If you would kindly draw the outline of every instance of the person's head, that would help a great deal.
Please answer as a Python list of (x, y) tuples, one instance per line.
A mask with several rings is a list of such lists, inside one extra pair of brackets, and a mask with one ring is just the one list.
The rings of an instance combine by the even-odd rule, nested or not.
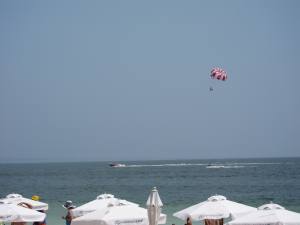
[(72, 201), (68, 200), (68, 202), (67, 200), (63, 206), (64, 208), (69, 209), (67, 210), (73, 209), (77, 206), (73, 205)]

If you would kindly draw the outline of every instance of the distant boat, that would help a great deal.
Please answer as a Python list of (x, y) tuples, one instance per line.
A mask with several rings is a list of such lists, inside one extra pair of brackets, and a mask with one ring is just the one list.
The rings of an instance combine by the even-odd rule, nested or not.
[(108, 165), (111, 167), (126, 167), (126, 165), (124, 164), (113, 163)]

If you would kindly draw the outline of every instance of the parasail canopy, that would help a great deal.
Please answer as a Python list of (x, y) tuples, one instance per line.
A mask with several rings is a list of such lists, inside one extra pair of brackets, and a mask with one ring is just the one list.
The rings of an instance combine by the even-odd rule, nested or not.
[(223, 81), (227, 80), (227, 73), (225, 72), (226, 71), (218, 67), (216, 67), (211, 70), (211, 74), (210, 75), (212, 79), (222, 80)]

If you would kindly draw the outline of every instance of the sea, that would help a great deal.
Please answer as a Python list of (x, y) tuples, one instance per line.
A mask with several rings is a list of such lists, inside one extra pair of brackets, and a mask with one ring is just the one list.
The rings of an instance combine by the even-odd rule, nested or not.
[[(49, 204), (49, 209), (47, 213), (47, 224), (54, 225), (63, 225), (64, 221), (61, 217), (65, 215), (65, 210), (62, 206), (66, 200), (72, 200), (75, 205), (79, 206), (94, 199), (99, 195), (105, 193), (112, 194), (116, 197), (140, 204), (144, 208), (151, 188), (156, 187), (164, 205), (162, 210), (167, 216), (167, 224), (183, 225), (184, 222), (172, 216), (175, 212), (197, 203), (204, 201), (209, 197), (216, 194), (224, 196), (228, 199), (255, 207), (272, 202), (282, 205), (287, 209), (300, 213), (300, 158), (259, 158), (255, 159), (226, 159), (192, 160), (144, 161), (124, 161), (116, 163), (126, 164), (126, 167), (113, 168), (109, 166), (110, 162), (26, 163), (0, 164), (0, 197), (2, 198), (11, 193), (17, 193), (29, 198), (34, 195), (39, 195), (42, 201)], [(201, 222), (194, 222), (195, 225)]]

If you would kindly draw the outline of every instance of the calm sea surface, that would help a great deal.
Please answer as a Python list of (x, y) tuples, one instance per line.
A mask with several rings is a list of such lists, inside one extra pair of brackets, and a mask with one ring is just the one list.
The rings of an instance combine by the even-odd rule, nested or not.
[(104, 193), (111, 193), (117, 197), (138, 203), (145, 208), (145, 203), (152, 187), (156, 186), (164, 204), (163, 212), (168, 215), (167, 224), (185, 224), (181, 221), (176, 219), (171, 215), (176, 211), (205, 200), (210, 196), (216, 194), (224, 195), (229, 199), (256, 207), (272, 201), (296, 212), (300, 212), (300, 158), (276, 158), (278, 159), (206, 160), (154, 161), (122, 162), (129, 166), (122, 168), (110, 168), (107, 162), (69, 163), (14, 164), (0, 164), (0, 197), (4, 197), (10, 193), (19, 193), (26, 197), (37, 195), (41, 196), (42, 201), (49, 203), (50, 207), (47, 218), (47, 223), (51, 225), (61, 225), (65, 224), (61, 217), (65, 212), (61, 205), (67, 200), (72, 200), (77, 206), (94, 199), (98, 195)]

